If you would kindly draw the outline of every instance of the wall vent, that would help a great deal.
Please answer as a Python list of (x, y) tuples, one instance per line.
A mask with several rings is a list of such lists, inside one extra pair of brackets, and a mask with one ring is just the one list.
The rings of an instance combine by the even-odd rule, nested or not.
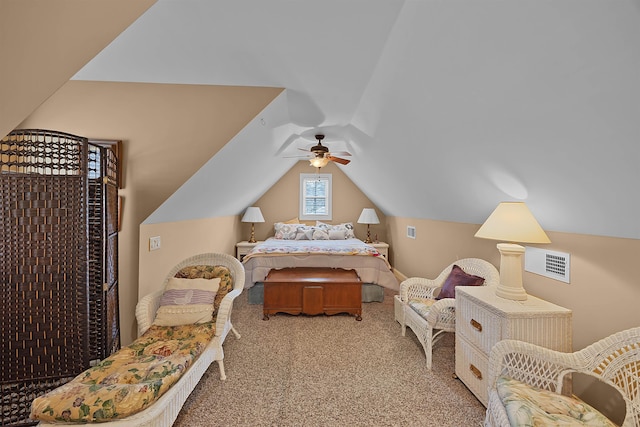
[(537, 274), (567, 283), (570, 283), (570, 254), (538, 248), (525, 247), (525, 270)]
[(416, 237), (416, 228), (413, 226), (407, 226), (407, 237), (410, 238), (415, 239)]

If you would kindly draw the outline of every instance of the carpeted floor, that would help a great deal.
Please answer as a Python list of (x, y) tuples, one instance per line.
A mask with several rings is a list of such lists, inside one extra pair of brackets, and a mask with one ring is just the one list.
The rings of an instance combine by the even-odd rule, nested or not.
[(262, 305), (249, 305), (246, 292), (236, 299), (231, 321), (242, 336), (239, 340), (230, 333), (224, 344), (227, 381), (220, 381), (216, 362), (211, 366), (185, 404), (174, 425), (183, 427), (206, 426), (481, 426), (484, 418), (485, 409), (460, 381), (452, 377), (454, 370), (454, 336), (449, 334), (435, 346), (432, 372), (426, 370), (423, 349), (409, 328), (405, 337), (401, 336), (400, 326), (393, 318), (393, 293), (387, 291), (384, 303), (363, 303), (363, 320), (359, 322), (349, 315), (321, 316), (292, 316), (278, 313), (267, 321), (262, 321)]

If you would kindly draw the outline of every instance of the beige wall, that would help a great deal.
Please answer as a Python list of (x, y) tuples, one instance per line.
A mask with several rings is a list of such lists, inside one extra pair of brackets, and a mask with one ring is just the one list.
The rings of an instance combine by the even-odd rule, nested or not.
[[(614, 238), (554, 232), (547, 232), (552, 242), (548, 245), (530, 245), (570, 253), (571, 283), (569, 284), (524, 271), (523, 277), (524, 285), (528, 293), (573, 310), (573, 344), (575, 349), (579, 349), (601, 338), (623, 329), (640, 326), (640, 312), (637, 307), (640, 300), (640, 283), (636, 276), (637, 260), (640, 253), (640, 240)], [(395, 255), (394, 267), (407, 276), (435, 277), (445, 266), (459, 258), (470, 257), (484, 258), (499, 268), (500, 258), (495, 241), (475, 238), (474, 235), (480, 225), (394, 217), (387, 217), (391, 246)], [(417, 238), (412, 240), (406, 237), (406, 225), (416, 226)]]
[(139, 242), (139, 225), (205, 163), (282, 91), (278, 88), (236, 87), (69, 81), (20, 124), (18, 128), (35, 128), (56, 130), (95, 139), (123, 140), (124, 157), (122, 161), (124, 186), (118, 193), (123, 197), (122, 227), (119, 237), (119, 265), (121, 340), (124, 346), (136, 338), (135, 305), (138, 299), (138, 269), (139, 246), (145, 242)]
[[(138, 298), (160, 289), (169, 270), (174, 266), (186, 258), (196, 254), (212, 252), (235, 255), (235, 244), (240, 240), (239, 231), (240, 218), (235, 216), (210, 218), (186, 221), (152, 224), (141, 224), (140, 229), (139, 266), (140, 273), (139, 277)], [(149, 237), (161, 237), (161, 249), (149, 251)]]
[(0, 84), (0, 136), (6, 135), (22, 120), (50, 96), (153, 4), (157, 0), (67, 0), (63, 2), (46, 0), (25, 0), (13, 1), (1, 0), (0, 5), (0, 56), (3, 60)]
[[(274, 186), (252, 205), (260, 207), (265, 219), (264, 223), (255, 224), (255, 231), (256, 239), (262, 240), (273, 235), (273, 223), (278, 222), (283, 222), (299, 216), (299, 198), (300, 174), (315, 173), (316, 169), (311, 167), (307, 161), (298, 161)], [(321, 173), (332, 173), (333, 200), (332, 205), (333, 220), (329, 222), (335, 224), (353, 221), (356, 237), (365, 240), (367, 225), (357, 224), (357, 220), (363, 208), (375, 208), (381, 224), (371, 226), (371, 233), (372, 239), (376, 233), (380, 241), (386, 241), (386, 220), (384, 214), (374, 206), (368, 198), (353, 183), (342, 171), (339, 166), (331, 163), (321, 169)], [(248, 240), (251, 232), (251, 224), (242, 223), (242, 240)]]

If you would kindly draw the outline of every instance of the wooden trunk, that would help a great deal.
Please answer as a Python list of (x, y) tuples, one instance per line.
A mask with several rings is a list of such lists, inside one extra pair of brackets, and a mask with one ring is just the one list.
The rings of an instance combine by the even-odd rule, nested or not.
[(326, 268), (299, 267), (301, 268), (287, 268), (271, 270), (264, 281), (264, 301), (263, 308), (264, 320), (268, 320), (270, 314), (281, 312), (295, 315), (302, 314), (314, 315), (321, 314), (331, 315), (339, 313), (347, 313), (355, 315), (357, 320), (361, 320), (361, 302), (362, 282), (354, 270)]

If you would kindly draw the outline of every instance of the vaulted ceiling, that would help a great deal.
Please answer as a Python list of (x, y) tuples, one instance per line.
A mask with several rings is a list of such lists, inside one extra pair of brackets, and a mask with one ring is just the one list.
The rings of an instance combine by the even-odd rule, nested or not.
[[(501, 200), (525, 200), (546, 230), (640, 239), (640, 198), (636, 190), (640, 179), (640, 11), (639, 0), (520, 0), (329, 0), (325, 1), (257, 0), (159, 0), (73, 76), (74, 80), (280, 87), (286, 89), (149, 218), (150, 222), (173, 221), (206, 215), (235, 215), (251, 204), (299, 160), (289, 157), (314, 144), (313, 134), (324, 133), (329, 149), (352, 152), (351, 164), (339, 167), (386, 215), (474, 223), (481, 223)], [(181, 208), (190, 193), (206, 189), (212, 178), (230, 176), (243, 164), (243, 174), (224, 189), (234, 201), (212, 213), (211, 207)]]

